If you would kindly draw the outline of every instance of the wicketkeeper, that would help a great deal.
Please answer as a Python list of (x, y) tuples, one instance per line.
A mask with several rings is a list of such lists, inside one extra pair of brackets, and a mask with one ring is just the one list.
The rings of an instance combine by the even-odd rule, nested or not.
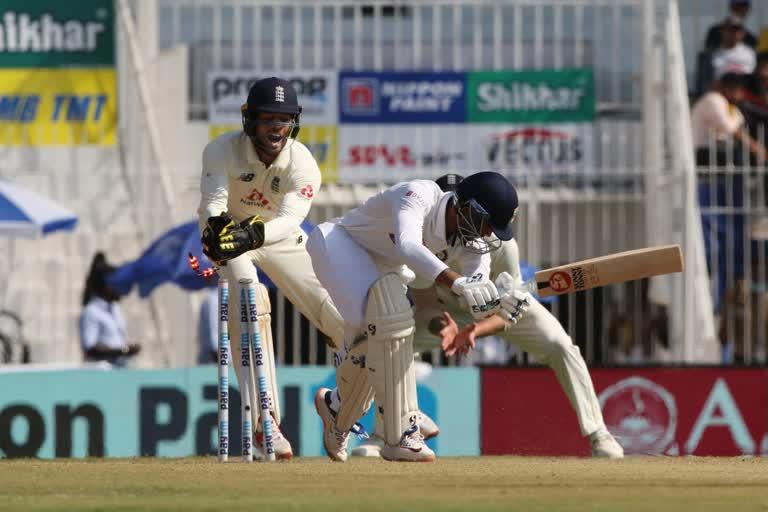
[[(208, 144), (204, 150), (201, 183), (201, 199), (198, 211), (205, 254), (214, 262), (227, 264), (220, 269), (221, 277), (228, 279), (231, 288), (229, 325), (232, 354), (240, 351), (240, 294), (236, 284), (244, 277), (258, 282), (256, 266), (260, 267), (302, 314), (340, 346), (343, 341), (342, 323), (338, 312), (317, 279), (305, 247), (307, 237), (300, 226), (320, 188), (321, 176), (317, 163), (308, 149), (295, 139), (298, 132), (301, 111), (295, 90), (287, 81), (272, 77), (254, 83), (242, 108), (243, 130), (224, 134)], [(262, 335), (273, 419), (274, 446), (277, 459), (288, 459), (293, 456), (290, 444), (280, 431), (279, 389), (276, 382), (269, 298), (265, 287), (259, 284), (257, 291), (259, 322)], [(258, 407), (253, 407), (253, 424), (257, 426), (256, 443), (262, 447)], [(239, 357), (232, 357), (239, 382), (243, 382)], [(250, 396), (258, 396), (253, 385)]]

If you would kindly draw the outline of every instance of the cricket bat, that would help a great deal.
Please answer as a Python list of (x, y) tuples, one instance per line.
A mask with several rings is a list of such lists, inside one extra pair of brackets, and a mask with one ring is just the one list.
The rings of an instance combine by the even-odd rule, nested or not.
[(542, 297), (565, 294), (659, 275), (682, 272), (684, 268), (680, 245), (670, 245), (644, 248), (607, 255), (543, 270), (536, 272), (534, 278), (523, 284), (523, 288)]

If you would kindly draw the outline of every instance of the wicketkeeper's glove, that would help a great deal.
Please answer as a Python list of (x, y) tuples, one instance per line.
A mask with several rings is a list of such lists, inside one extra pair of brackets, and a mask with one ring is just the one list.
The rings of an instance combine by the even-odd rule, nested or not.
[(232, 259), (248, 251), (260, 248), (264, 242), (264, 222), (259, 215), (255, 215), (244, 220), (238, 225), (233, 224), (225, 226), (218, 238), (218, 253), (223, 261)]
[(225, 260), (224, 256), (221, 252), (219, 246), (219, 238), (222, 234), (226, 234), (231, 229), (237, 227), (232, 218), (225, 212), (217, 216), (212, 216), (208, 218), (206, 226), (203, 231), (201, 237), (201, 243), (203, 248), (203, 252), (214, 264), (219, 264)]

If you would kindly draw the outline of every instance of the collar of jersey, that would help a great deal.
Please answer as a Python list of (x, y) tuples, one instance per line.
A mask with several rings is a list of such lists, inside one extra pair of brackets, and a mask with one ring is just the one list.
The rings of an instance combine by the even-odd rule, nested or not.
[[(270, 167), (286, 168), (290, 161), (290, 147), (295, 140), (289, 137), (286, 144)], [(264, 163), (260, 160), (251, 140), (247, 137), (245, 137), (246, 144), (245, 150), (246, 158), (249, 164), (254, 165), (259, 165), (266, 167)]]

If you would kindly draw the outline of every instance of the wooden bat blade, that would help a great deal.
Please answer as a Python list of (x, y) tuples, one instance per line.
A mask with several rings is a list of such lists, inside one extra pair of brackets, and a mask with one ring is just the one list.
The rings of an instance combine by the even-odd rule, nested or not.
[(535, 277), (539, 295), (543, 297), (558, 295), (639, 279), (683, 271), (682, 253), (679, 245), (651, 247), (612, 254), (560, 266), (536, 272)]

